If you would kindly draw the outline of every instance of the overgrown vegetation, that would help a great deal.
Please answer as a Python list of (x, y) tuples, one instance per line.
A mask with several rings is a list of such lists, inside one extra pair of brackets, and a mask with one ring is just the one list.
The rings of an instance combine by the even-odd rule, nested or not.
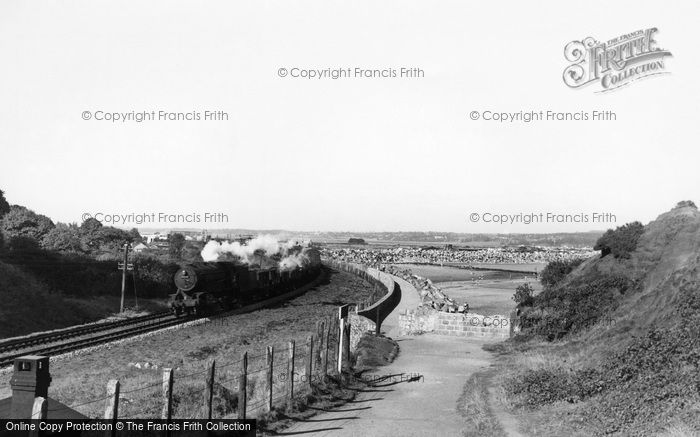
[(566, 260), (559, 260), (550, 262), (542, 271), (540, 275), (540, 281), (545, 288), (554, 287), (572, 271), (584, 261), (583, 257), (578, 259)]
[(518, 306), (531, 306), (534, 300), (534, 290), (529, 283), (524, 283), (516, 287), (515, 293), (512, 298)]
[(598, 240), (593, 250), (601, 250), (601, 258), (611, 254), (616, 258), (629, 258), (630, 254), (636, 249), (638, 241), (644, 231), (644, 227), (640, 222), (636, 221), (619, 227), (614, 230), (610, 229), (602, 236)]
[(524, 335), (539, 335), (551, 340), (559, 338), (569, 333), (574, 333), (590, 327), (617, 308), (622, 297), (635, 284), (626, 277), (613, 275), (587, 275), (561, 286), (547, 288), (532, 299), (531, 307), (525, 309), (520, 319), (521, 328)]
[[(580, 269), (562, 274), (533, 299), (531, 307), (524, 309), (522, 317), (522, 333), (503, 348), (518, 353), (511, 356), (503, 385), (510, 403), (526, 417), (537, 418), (527, 430), (543, 435), (558, 435), (566, 427), (585, 430), (587, 435), (672, 435), (671, 429), (700, 430), (700, 257), (698, 253), (700, 230), (700, 215), (692, 202), (686, 200), (645, 227), (635, 222), (607, 232), (596, 245), (606, 259), (592, 260)], [(542, 336), (550, 340), (564, 337), (562, 341), (551, 344), (537, 341)], [(643, 289), (645, 293), (631, 297), (630, 292)]]
[[(43, 284), (48, 292), (78, 297), (113, 296), (121, 293), (121, 274), (116, 267), (123, 257), (123, 244), (137, 244), (143, 239), (135, 228), (128, 231), (104, 225), (94, 218), (88, 218), (81, 224), (54, 223), (47, 217), (22, 206), (9, 204), (0, 189), (0, 261), (13, 265), (27, 272)], [(202, 247), (190, 248), (182, 234), (174, 234), (169, 237), (169, 250), (163, 253), (132, 254), (130, 261), (134, 264), (134, 271), (129, 273), (126, 285), (127, 295), (133, 295), (135, 288), (141, 297), (164, 297), (172, 291), (171, 278), (177, 268), (177, 263), (184, 260), (201, 260), (199, 253)]]
[[(21, 205), (10, 205), (0, 189), (0, 266), (6, 265), (25, 279), (9, 288), (2, 288), (4, 308), (9, 314), (22, 314), (29, 319), (18, 327), (8, 325), (0, 330), (0, 335), (15, 335), (24, 333), (33, 322), (37, 329), (56, 328), (69, 324), (82, 323), (106, 316), (109, 304), (114, 305), (113, 299), (121, 294), (121, 273), (117, 268), (117, 263), (123, 261), (123, 244), (137, 244), (143, 240), (137, 229), (126, 230), (104, 225), (94, 218), (89, 218), (80, 224), (55, 223), (49, 218)], [(180, 234), (172, 234), (169, 247), (163, 250), (130, 254), (130, 262), (135, 268), (127, 273), (126, 297), (153, 298), (165, 299), (172, 291), (172, 277), (181, 261), (201, 260), (201, 248)], [(57, 309), (50, 314), (71, 311), (76, 316), (66, 317), (54, 315), (52, 323), (44, 323), (45, 313), (24, 311), (29, 302), (52, 302)], [(16, 297), (21, 295), (27, 296), (26, 301)], [(59, 305), (72, 299), (73, 304)], [(112, 311), (118, 309), (118, 303)]]
[[(562, 401), (575, 403), (595, 398), (595, 402), (591, 402), (579, 413), (602, 434), (645, 430), (651, 421), (660, 424), (667, 423), (672, 419), (687, 421), (692, 417), (676, 417), (676, 413), (683, 410), (684, 406), (700, 401), (700, 302), (699, 283), (689, 281), (681, 284), (679, 299), (675, 302), (673, 317), (675, 321), (670, 327), (653, 326), (642, 336), (635, 338), (625, 349), (610, 352), (599, 367), (572, 370), (563, 366), (551, 369), (529, 369), (507, 383), (505, 388), (516, 406), (531, 408)], [(676, 279), (682, 283), (681, 275)]]

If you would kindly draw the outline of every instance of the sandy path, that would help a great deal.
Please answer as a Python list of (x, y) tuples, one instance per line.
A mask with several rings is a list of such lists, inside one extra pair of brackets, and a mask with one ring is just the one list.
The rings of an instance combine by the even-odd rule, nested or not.
[[(361, 393), (350, 403), (296, 423), (277, 435), (348, 436), (424, 436), (429, 435), (452, 436), (470, 435), (463, 417), (459, 414), (457, 403), (466, 380), (475, 372), (486, 369), (493, 360), (493, 356), (480, 348), (485, 341), (429, 334), (403, 337), (398, 335), (398, 313), (404, 309), (417, 307), (419, 300), (417, 292), (405, 281), (397, 279), (402, 289), (402, 299), (398, 307), (384, 322), (383, 332), (399, 341), (401, 352), (393, 363), (379, 370), (381, 376), (385, 376), (386, 380), (376, 383), (374, 387)], [(422, 375), (421, 380), (408, 381), (413, 375)]]
[(498, 399), (497, 389), (492, 386), (487, 389), (489, 397), (488, 402), (490, 411), (496, 418), (500, 424), (503, 430), (508, 437), (524, 437), (518, 430), (518, 423), (516, 418), (502, 408)]

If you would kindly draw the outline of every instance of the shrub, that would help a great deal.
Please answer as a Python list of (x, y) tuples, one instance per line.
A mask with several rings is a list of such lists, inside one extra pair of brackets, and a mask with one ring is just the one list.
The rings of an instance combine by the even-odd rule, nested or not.
[(143, 255), (139, 255), (134, 258), (134, 273), (139, 289), (145, 289), (150, 296), (157, 297), (165, 297), (170, 293), (175, 292), (172, 279), (178, 268), (177, 264), (170, 262), (164, 262), (154, 257)]
[[(33, 239), (29, 239), (32, 251), (25, 247), (21, 250), (15, 250), (4, 253), (0, 260), (6, 263), (15, 265), (30, 273), (37, 279), (47, 285), (49, 291), (77, 297), (84, 297), (121, 294), (121, 272), (116, 267), (120, 258), (103, 254), (103, 260), (98, 260), (83, 254), (54, 252), (39, 249), (37, 244)], [(136, 286), (139, 297), (163, 298), (173, 291), (172, 278), (178, 267), (176, 264), (162, 262), (154, 258), (138, 256), (133, 259), (135, 270), (127, 279), (127, 295), (133, 295), (133, 287)], [(14, 237), (13, 241), (25, 241), (28, 237)]]
[(611, 254), (616, 258), (629, 258), (630, 254), (636, 249), (638, 241), (644, 231), (644, 227), (640, 222), (636, 221), (619, 227), (614, 230), (610, 229), (602, 236), (598, 240), (593, 250), (601, 250), (601, 258)]
[(528, 306), (532, 305), (534, 297), (534, 290), (529, 283), (523, 283), (517, 287), (515, 293), (512, 298), (518, 306)]
[(8, 247), (11, 251), (22, 252), (39, 252), (39, 244), (34, 238), (27, 236), (14, 236), (9, 239), (8, 243)]
[(689, 200), (685, 200), (685, 201), (678, 202), (674, 209), (676, 208), (691, 207), (695, 209), (697, 209), (697, 207), (695, 203), (693, 201)]
[(540, 275), (540, 281), (544, 287), (552, 287), (556, 285), (568, 275), (572, 271), (584, 261), (583, 257), (578, 259), (564, 260), (558, 260), (550, 262), (542, 271)]
[(596, 323), (605, 315), (617, 308), (621, 297), (629, 289), (633, 287), (633, 283), (625, 277), (612, 275), (590, 275), (578, 279), (574, 282), (561, 286), (548, 288), (534, 298), (532, 303), (533, 309), (523, 314), (521, 318), (521, 327), (530, 333), (544, 336), (550, 340), (559, 338), (566, 333), (573, 333), (587, 328)]
[(589, 434), (657, 435), (673, 419), (684, 418), (694, 423), (700, 423), (693, 408), (700, 400), (700, 297), (698, 280), (686, 281), (689, 272), (675, 274), (671, 279), (679, 291), (673, 304), (674, 314), (663, 321), (663, 326), (651, 326), (643, 335), (633, 338), (625, 348), (609, 352), (597, 367), (569, 370), (563, 368), (532, 370), (525, 371), (504, 383), (506, 391), (516, 405), (532, 408), (560, 401), (579, 402), (595, 397), (595, 401), (584, 404), (575, 414), (579, 414), (593, 429)]

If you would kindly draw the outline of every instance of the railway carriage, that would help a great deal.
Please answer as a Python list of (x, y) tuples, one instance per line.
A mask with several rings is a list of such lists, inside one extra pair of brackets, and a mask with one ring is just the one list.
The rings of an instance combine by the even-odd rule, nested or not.
[(312, 280), (319, 273), (320, 263), (313, 263), (308, 266), (287, 270), (276, 268), (262, 268), (229, 262), (201, 262), (183, 265), (174, 275), (174, 283), (177, 288), (176, 292), (170, 295), (170, 307), (175, 315), (194, 315), (228, 310), (288, 292)]

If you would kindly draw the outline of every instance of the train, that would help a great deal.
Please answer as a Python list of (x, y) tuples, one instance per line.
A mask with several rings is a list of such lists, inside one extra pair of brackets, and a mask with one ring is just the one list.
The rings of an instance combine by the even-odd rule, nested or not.
[(182, 265), (174, 275), (173, 281), (177, 291), (170, 295), (169, 306), (175, 316), (190, 316), (207, 314), (234, 309), (252, 303), (280, 295), (294, 290), (310, 282), (318, 276), (321, 267), (320, 256), (313, 254), (304, 265), (291, 268), (282, 268), (278, 265), (271, 267), (264, 267), (225, 261), (191, 263)]

